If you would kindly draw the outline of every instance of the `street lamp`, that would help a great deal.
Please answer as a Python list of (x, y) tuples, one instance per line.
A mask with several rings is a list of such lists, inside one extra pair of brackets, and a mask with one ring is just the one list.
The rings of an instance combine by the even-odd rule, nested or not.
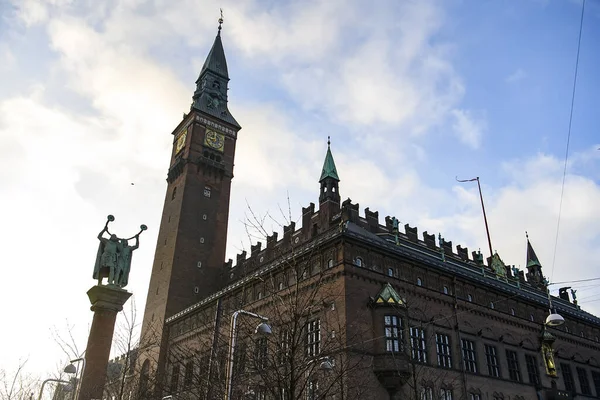
[(85, 358), (82, 357), (70, 360), (70, 364), (64, 368), (64, 372), (68, 374), (75, 374), (74, 381), (73, 394), (72, 399), (77, 400), (78, 396), (78, 392), (79, 388), (77, 375), (78, 369), (74, 364), (75, 363), (82, 362), (82, 367), (80, 375), (79, 373), (80, 378), (83, 374), (86, 365)]
[[(44, 387), (47, 382), (52, 382), (61, 383), (69, 385), (72, 383), (70, 382), (58, 379), (53, 379), (51, 378), (49, 379), (44, 380), (41, 386), (40, 391), (38, 396), (38, 400), (41, 400), (43, 392)], [(71, 389), (72, 391), (72, 388), (73, 387), (69, 386)]]
[(237, 318), (240, 313), (263, 321), (255, 328), (255, 334), (264, 335), (264, 336), (272, 334), (271, 327), (266, 322), (269, 318), (244, 310), (237, 310), (232, 314), (231, 321), (230, 331), (229, 354), (227, 365), (227, 376), (225, 394), (225, 400), (231, 400), (233, 372), (234, 355), (237, 331)]
[(547, 291), (549, 306), (549, 314), (547, 318), (546, 317), (545, 325), (551, 327), (556, 327), (561, 325), (564, 324), (565, 320), (564, 319), (560, 314), (556, 313), (556, 310), (552, 308), (552, 303), (549, 289), (547, 287)]

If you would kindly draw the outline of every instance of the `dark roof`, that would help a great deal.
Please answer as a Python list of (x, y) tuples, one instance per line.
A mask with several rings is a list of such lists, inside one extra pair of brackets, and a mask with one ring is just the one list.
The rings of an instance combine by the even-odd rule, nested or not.
[(206, 59), (201, 71), (200, 76), (208, 70), (217, 74), (227, 79), (229, 79), (227, 64), (223, 47), (219, 29), (218, 33), (215, 39), (212, 47)]

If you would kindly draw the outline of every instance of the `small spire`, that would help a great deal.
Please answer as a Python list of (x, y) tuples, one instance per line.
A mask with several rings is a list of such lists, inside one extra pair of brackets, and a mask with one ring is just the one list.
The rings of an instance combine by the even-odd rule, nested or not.
[(220, 9), (220, 18), (218, 20), (219, 25), (218, 28), (218, 36), (220, 36), (221, 28), (222, 30), (222, 25), (224, 21), (223, 16), (223, 11), (221, 7)]

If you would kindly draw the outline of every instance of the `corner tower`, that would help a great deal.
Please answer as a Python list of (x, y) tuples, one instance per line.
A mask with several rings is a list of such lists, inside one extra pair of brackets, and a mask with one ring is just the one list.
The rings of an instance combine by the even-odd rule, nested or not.
[(319, 181), (320, 185), (319, 206), (319, 213), (322, 219), (322, 226), (327, 226), (335, 214), (339, 213), (340, 209), (339, 178), (331, 150), (330, 145), (330, 139), (328, 136), (328, 147), (321, 175)]
[[(167, 177), (167, 188), (142, 325), (142, 347), (149, 355), (140, 359), (142, 366), (142, 375), (162, 376), (165, 358), (166, 336), (162, 334), (165, 319), (219, 290), (223, 283), (225, 274), (224, 267), (231, 184), (237, 135), (241, 128), (226, 106), (229, 76), (221, 38), (221, 18), (218, 31), (212, 47), (198, 77), (190, 111), (171, 133), (173, 137), (172, 150)], [(151, 390), (145, 388), (140, 385), (140, 391)]]

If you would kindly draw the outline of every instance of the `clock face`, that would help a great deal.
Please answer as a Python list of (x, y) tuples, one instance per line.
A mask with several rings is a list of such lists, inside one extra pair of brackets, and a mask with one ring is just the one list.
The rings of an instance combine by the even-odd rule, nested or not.
[(205, 138), (205, 144), (210, 147), (221, 152), (223, 152), (225, 138), (224, 140), (224, 135), (218, 133), (207, 129), (206, 131)]
[(185, 129), (179, 136), (177, 139), (176, 144), (176, 153), (178, 153), (184, 148), (186, 140), (187, 132)]

